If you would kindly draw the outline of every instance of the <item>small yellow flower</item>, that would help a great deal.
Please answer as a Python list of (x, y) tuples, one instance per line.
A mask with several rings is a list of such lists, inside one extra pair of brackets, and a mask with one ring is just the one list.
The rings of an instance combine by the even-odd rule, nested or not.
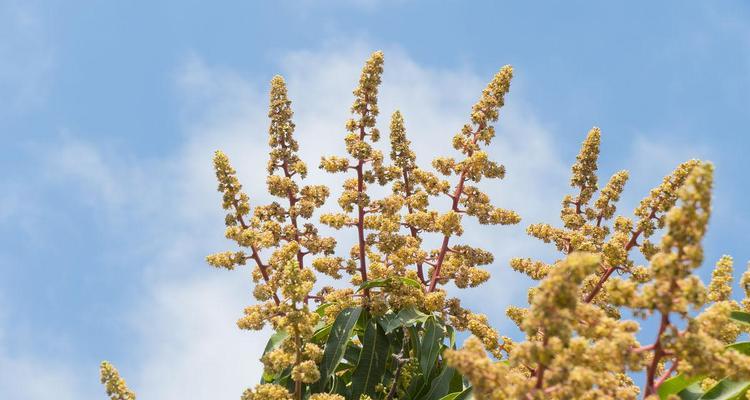
[(125, 380), (120, 377), (119, 373), (115, 367), (107, 361), (102, 361), (100, 368), (100, 382), (105, 385), (105, 389), (107, 394), (111, 400), (136, 400), (136, 395), (127, 386)]

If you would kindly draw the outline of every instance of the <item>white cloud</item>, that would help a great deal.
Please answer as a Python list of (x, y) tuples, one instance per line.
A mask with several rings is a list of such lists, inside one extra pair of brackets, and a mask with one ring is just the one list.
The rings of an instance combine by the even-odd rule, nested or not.
[(120, 177), (115, 176), (117, 170), (110, 162), (114, 160), (106, 160), (100, 149), (90, 143), (66, 138), (59, 147), (52, 149), (47, 156), (50, 178), (80, 185), (79, 192), (86, 194), (85, 198), (89, 205), (102, 204), (109, 206), (119, 206), (126, 200), (126, 196), (127, 184), (122, 183)]
[[(61, 400), (75, 400), (83, 398), (81, 395), (82, 391), (79, 385), (80, 380), (70, 366), (58, 361), (35, 355), (8, 347), (4, 327), (8, 325), (4, 310), (0, 306), (0, 372), (0, 399), (46, 400), (52, 397)], [(93, 366), (92, 371), (97, 368)], [(95, 374), (92, 379), (96, 379)]]
[[(249, 280), (221, 271), (207, 271), (200, 277), (192, 277), (161, 282), (151, 287), (151, 291), (141, 301), (139, 311), (131, 316), (143, 343), (138, 352), (142, 359), (136, 363), (138, 372), (131, 380), (140, 397), (146, 399), (236, 399), (242, 391), (256, 381), (261, 369), (258, 359), (266, 343), (269, 332), (251, 334), (239, 330), (233, 322), (250, 300)], [(196, 264), (195, 260), (190, 260), (187, 264)]]
[[(0, 376), (0, 397), (7, 399), (44, 400), (51, 398), (62, 400), (76, 400), (82, 398), (78, 395), (80, 391), (75, 384), (77, 380), (74, 372), (61, 365), (56, 365), (46, 360), (27, 357), (14, 357), (0, 353), (0, 368), (3, 372)], [(95, 374), (91, 380), (96, 380)]]

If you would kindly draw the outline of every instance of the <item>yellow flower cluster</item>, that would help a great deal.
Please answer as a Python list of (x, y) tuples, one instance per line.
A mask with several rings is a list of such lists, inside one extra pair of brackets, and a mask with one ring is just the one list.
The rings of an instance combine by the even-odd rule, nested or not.
[(107, 395), (109, 396), (111, 400), (136, 400), (136, 395), (127, 386), (125, 380), (121, 378), (116, 368), (110, 363), (106, 361), (102, 361), (100, 368), (100, 382), (104, 384)]
[(319, 393), (318, 394), (314, 394), (308, 399), (313, 400), (346, 400), (343, 396), (335, 394)]
[[(389, 284), (364, 290), (363, 302), (375, 315), (414, 306), (428, 312), (439, 312), (459, 323), (457, 327), (481, 334), (488, 350), (499, 352), (498, 334), (479, 316), (475, 316), (458, 305), (457, 301), (447, 301), (445, 292), (437, 286), (454, 283), (459, 288), (474, 287), (488, 280), (490, 273), (480, 267), (493, 263), (493, 257), (488, 251), (461, 244), (450, 245), (451, 238), (463, 234), (462, 219), (464, 215), (475, 217), (481, 224), (515, 224), (521, 220), (515, 212), (493, 206), (489, 197), (474, 184), (485, 178), (503, 178), (505, 167), (489, 159), (482, 146), (489, 144), (495, 133), (492, 123), (497, 120), (512, 78), (512, 68), (508, 66), (502, 68), (484, 90), (480, 99), (472, 108), (471, 121), (454, 137), (453, 146), (464, 155), (462, 160), (445, 157), (437, 157), (431, 165), (442, 175), (458, 177), (454, 185), (419, 166), (406, 132), (404, 115), (398, 110), (392, 114), (390, 124), (390, 165), (384, 161), (382, 152), (372, 147), (381, 136), (374, 123), (379, 111), (377, 103), (378, 86), (383, 69), (383, 54), (376, 51), (363, 67), (352, 110), (354, 117), (347, 122), (345, 142), (348, 156), (322, 157), (321, 167), (329, 172), (351, 172), (353, 176), (347, 180), (338, 202), (344, 212), (324, 214), (320, 221), (335, 229), (356, 228), (358, 240), (347, 259), (336, 257), (321, 258), (313, 264), (316, 270), (338, 279), (343, 271), (350, 274), (353, 286), (377, 279), (387, 279)], [(370, 198), (368, 186), (376, 183), (382, 185), (390, 184), (393, 193), (381, 199)], [(430, 207), (431, 199), (446, 196), (452, 206), (442, 213)], [(341, 306), (327, 308), (326, 314), (352, 303), (339, 301), (347, 296), (340, 291), (332, 291), (323, 299), (327, 302), (336, 296)], [(441, 244), (437, 249), (424, 248), (425, 235), (437, 234)]]
[[(578, 195), (565, 197), (561, 213), (562, 227), (534, 223), (527, 230), (530, 235), (555, 245), (566, 257), (551, 263), (524, 258), (511, 259), (510, 267), (542, 282), (529, 291), (530, 308), (509, 307), (507, 314), (527, 335), (527, 341), (511, 345), (507, 362), (491, 362), (472, 339), (463, 350), (447, 352), (447, 360), (471, 381), (481, 399), (635, 399), (641, 391), (626, 374), (646, 370), (645, 396), (650, 398), (667, 378), (678, 372), (691, 376), (704, 376), (710, 379), (749, 379), (750, 357), (723, 348), (738, 337), (742, 328), (730, 320), (730, 313), (740, 309), (739, 304), (731, 299), (732, 259), (726, 255), (716, 264), (708, 290), (693, 272), (703, 261), (702, 241), (711, 209), (712, 165), (694, 160), (681, 164), (642, 200), (635, 211), (636, 221), (618, 215), (611, 227), (603, 223), (614, 217), (615, 207), (628, 176), (626, 170), (615, 173), (599, 194), (599, 198), (590, 205), (598, 187), (596, 173), (601, 133), (597, 127), (589, 132), (572, 169), (571, 185), (578, 190)], [(661, 321), (654, 344), (641, 346), (634, 337), (640, 326), (634, 321), (618, 321), (623, 307), (644, 318), (657, 314)], [(649, 266), (636, 266), (628, 253), (637, 246), (649, 262)], [(666, 228), (658, 246), (647, 241), (660, 228)], [(750, 272), (746, 272), (740, 284), (749, 292)], [(708, 302), (713, 303), (693, 318), (688, 311), (701, 309)], [(682, 331), (674, 320), (675, 316), (687, 321)], [(614, 271), (624, 277), (613, 278)]]
[(493, 399), (515, 399), (519, 398), (542, 399), (635, 399), (639, 390), (626, 375), (626, 367), (638, 368), (640, 360), (630, 351), (637, 343), (633, 335), (638, 325), (631, 322), (619, 322), (609, 317), (599, 307), (583, 302), (580, 296), (580, 286), (584, 279), (598, 267), (601, 258), (596, 254), (575, 252), (555, 265), (532, 296), (530, 309), (524, 311), (516, 308), (511, 314), (518, 320), (529, 337), (527, 341), (513, 345), (509, 352), (508, 362), (492, 362), (476, 346), (476, 342), (468, 342), (462, 350), (447, 352), (446, 359), (471, 381), (480, 398)]
[(714, 270), (712, 273), (712, 278), (709, 287), (708, 300), (714, 302), (725, 301), (729, 300), (732, 292), (731, 284), (733, 279), (733, 259), (729, 256), (725, 255), (718, 261)]
[(255, 387), (254, 390), (247, 389), (241, 396), (241, 400), (292, 400), (291, 394), (282, 386), (274, 384), (260, 384)]
[[(308, 305), (316, 279), (313, 270), (305, 266), (305, 256), (319, 256), (310, 262), (313, 267), (334, 274), (338, 273), (331, 259), (336, 243), (333, 238), (320, 236), (314, 224), (302, 220), (311, 218), (317, 208), (323, 205), (329, 194), (328, 187), (317, 185), (302, 186), (297, 182), (307, 176), (307, 167), (297, 154), (299, 146), (293, 135), (295, 126), (292, 120), (293, 113), (283, 77), (275, 76), (271, 82), (269, 114), (270, 122), (269, 133), (268, 192), (283, 201), (255, 207), (251, 215), (249, 200), (225, 154), (217, 150), (213, 160), (219, 184), (218, 190), (223, 193), (223, 208), (229, 211), (226, 220), (226, 237), (233, 240), (247, 251), (223, 252), (207, 256), (208, 263), (217, 267), (231, 269), (250, 260), (254, 261), (253, 279), (256, 284), (253, 294), (261, 303), (247, 307), (242, 318), (238, 319), (238, 326), (243, 329), (258, 330), (269, 324), (276, 330), (286, 332), (288, 336), (274, 349), (266, 353), (262, 360), (268, 373), (281, 373), (289, 368), (292, 380), (296, 382), (295, 394), (298, 399), (303, 385), (318, 381), (320, 374), (316, 364), (322, 358), (322, 350), (310, 341), (320, 317)], [(270, 385), (261, 385), (254, 391), (246, 391), (245, 398), (268, 399), (286, 398), (287, 390)], [(273, 249), (267, 260), (263, 259), (263, 249)]]

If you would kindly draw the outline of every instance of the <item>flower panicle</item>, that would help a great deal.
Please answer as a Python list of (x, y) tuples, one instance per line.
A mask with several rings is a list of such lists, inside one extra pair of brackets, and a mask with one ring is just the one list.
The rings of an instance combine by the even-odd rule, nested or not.
[(120, 375), (117, 369), (112, 364), (107, 361), (103, 361), (100, 366), (100, 381), (105, 387), (105, 391), (111, 400), (136, 400), (136, 394), (129, 389), (124, 379)]

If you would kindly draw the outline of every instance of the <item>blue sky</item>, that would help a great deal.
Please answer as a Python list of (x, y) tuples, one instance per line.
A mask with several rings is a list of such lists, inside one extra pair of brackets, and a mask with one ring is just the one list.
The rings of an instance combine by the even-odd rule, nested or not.
[[(555, 220), (567, 183), (568, 169), (587, 130), (594, 125), (602, 127), (601, 180), (620, 168), (633, 173), (619, 212), (629, 216), (633, 206), (679, 162), (693, 157), (713, 160), (717, 167), (714, 215), (706, 245), (708, 265), (725, 253), (735, 256), (738, 276), (750, 258), (747, 242), (750, 133), (750, 7), (743, 1), (585, 2), (483, 2), (357, 1), (206, 2), (190, 1), (0, 1), (0, 228), (0, 399), (47, 399), (52, 387), (61, 399), (102, 398), (96, 368), (103, 358), (115, 362), (144, 399), (230, 399), (255, 380), (258, 354), (266, 335), (237, 331), (233, 322), (250, 299), (249, 271), (220, 272), (203, 265), (203, 255), (231, 247), (222, 238), (222, 215), (210, 165), (211, 152), (220, 147), (231, 156), (255, 204), (264, 201), (262, 168), (265, 164), (265, 115), (267, 83), (276, 72), (287, 76), (304, 159), (313, 167), (321, 155), (340, 151), (343, 126), (360, 65), (373, 49), (386, 51), (381, 127), (397, 106), (404, 112), (408, 130), (425, 166), (432, 155), (448, 153), (452, 134), (463, 124), (484, 83), (504, 64), (513, 64), (516, 76), (490, 154), (508, 168), (508, 179), (486, 186), (500, 205), (516, 209), (525, 219), (518, 228), (478, 228), (466, 237), (467, 243), (484, 244), (498, 255), (488, 285), (463, 293), (472, 307), (487, 314), (503, 334), (517, 334), (503, 316), (506, 305), (522, 303), (528, 282), (507, 268), (509, 256), (553, 257), (551, 250), (522, 234), (527, 223)], [(336, 179), (315, 172), (309, 179), (337, 185)]]

